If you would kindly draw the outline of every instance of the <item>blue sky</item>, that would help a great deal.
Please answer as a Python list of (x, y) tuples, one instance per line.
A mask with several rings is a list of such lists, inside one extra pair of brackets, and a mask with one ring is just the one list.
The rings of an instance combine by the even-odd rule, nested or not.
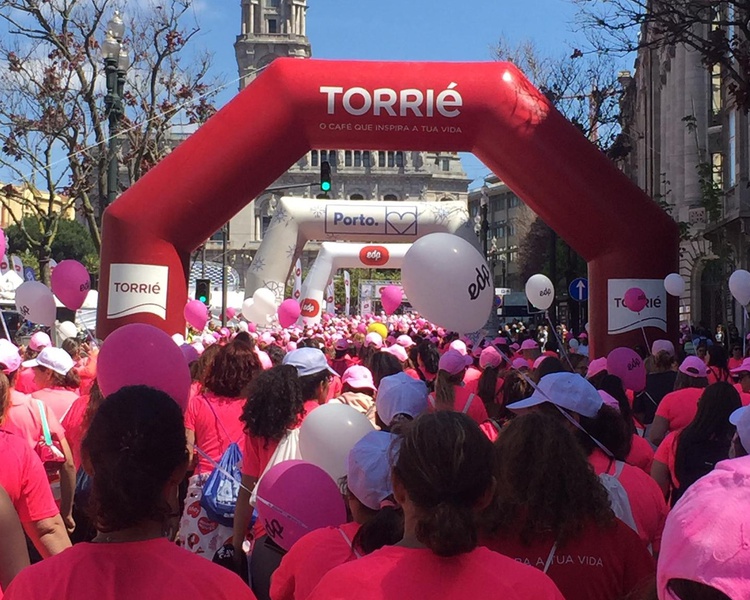
[[(368, 2), (360, 0), (308, 0), (307, 33), (312, 45), (313, 57), (333, 59), (432, 60), (480, 61), (492, 60), (492, 48), (501, 36), (513, 43), (532, 40), (539, 50), (552, 56), (560, 56), (570, 52), (571, 47), (583, 44), (582, 35), (575, 31), (575, 7), (572, 0), (476, 0), (470, 2), (449, 2), (445, 0), (379, 0)], [(196, 42), (214, 52), (216, 71), (222, 73), (226, 82), (234, 80), (237, 75), (233, 44), (240, 27), (240, 2), (236, 0), (212, 0), (195, 13), (202, 30)], [(471, 155), (466, 155), (463, 160), (466, 171), (475, 182), (490, 171)], [(225, 103), (236, 93), (236, 85), (230, 85), (218, 98), (219, 105)]]

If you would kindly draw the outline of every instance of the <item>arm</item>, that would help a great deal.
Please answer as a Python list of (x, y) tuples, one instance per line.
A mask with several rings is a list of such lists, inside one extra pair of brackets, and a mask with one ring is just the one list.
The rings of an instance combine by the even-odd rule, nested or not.
[(15, 576), (24, 568), (29, 565), (29, 558), (20, 521), (10, 499), (5, 491), (0, 487), (0, 589), (6, 590)]
[(648, 437), (649, 441), (655, 446), (659, 446), (668, 432), (669, 428), (669, 421), (664, 417), (657, 414), (654, 418)]
[(43, 558), (47, 558), (63, 551), (72, 546), (61, 517), (59, 514), (53, 517), (33, 522), (22, 524), (27, 535), (30, 539)]
[(244, 474), (242, 476), (242, 485), (239, 490), (237, 503), (235, 509), (233, 532), (233, 540), (235, 552), (235, 557), (240, 557), (244, 556), (244, 552), (242, 548), (252, 516), (253, 508), (250, 504), (250, 492), (254, 487), (257, 481), (257, 478)]
[(194, 430), (186, 428), (185, 433), (186, 431), (187, 447), (189, 456), (188, 463), (189, 465), (193, 465), (194, 457), (195, 433)]
[(63, 438), (60, 443), (65, 457), (65, 461), (62, 466), (60, 472), (60, 488), (61, 492), (60, 511), (61, 516), (69, 533), (73, 532), (75, 528), (75, 522), (72, 515), (73, 502), (76, 484), (76, 472), (70, 447), (66, 439)]
[(653, 462), (651, 470), (651, 476), (658, 484), (665, 498), (669, 496), (671, 484), (669, 469), (668, 465), (656, 459)]

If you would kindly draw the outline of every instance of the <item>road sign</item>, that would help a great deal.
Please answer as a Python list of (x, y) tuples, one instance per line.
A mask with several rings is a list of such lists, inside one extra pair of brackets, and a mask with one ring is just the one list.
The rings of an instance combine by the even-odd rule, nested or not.
[(584, 302), (588, 300), (589, 286), (588, 280), (585, 278), (577, 278), (570, 283), (569, 290), (569, 294), (572, 299), (579, 302)]

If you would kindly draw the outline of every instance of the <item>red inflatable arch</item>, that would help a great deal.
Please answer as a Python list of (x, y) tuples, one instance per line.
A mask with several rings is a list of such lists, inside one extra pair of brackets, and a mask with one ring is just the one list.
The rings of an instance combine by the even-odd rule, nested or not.
[[(678, 234), (676, 224), (549, 104), (542, 94), (510, 63), (393, 63), (279, 59), (232, 101), (107, 209), (104, 215), (98, 331), (102, 337), (126, 323), (147, 322), (172, 333), (183, 330), (189, 254), (312, 148), (321, 148), (473, 152), (589, 263), (591, 344), (598, 355), (615, 346), (642, 341), (641, 331), (611, 336), (607, 334), (608, 278), (659, 279), (678, 268)], [(676, 303), (668, 310), (670, 336), (677, 337)]]

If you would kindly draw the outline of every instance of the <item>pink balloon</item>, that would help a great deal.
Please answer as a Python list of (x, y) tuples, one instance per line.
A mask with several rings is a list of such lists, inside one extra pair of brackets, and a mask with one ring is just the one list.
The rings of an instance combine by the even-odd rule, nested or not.
[(634, 287), (627, 290), (624, 295), (623, 302), (626, 307), (633, 312), (637, 313), (644, 309), (648, 303), (648, 299), (645, 293), (641, 288)]
[(279, 323), (283, 328), (291, 327), (298, 319), (301, 313), (300, 304), (294, 299), (290, 298), (282, 302), (278, 308), (277, 312)]
[(235, 309), (231, 307), (227, 307), (226, 309), (226, 313), (227, 319), (234, 319), (236, 315), (236, 311)]
[(0, 230), (0, 257), (4, 256), (7, 250), (7, 240), (5, 232), (2, 230)]
[(249, 322), (248, 325), (248, 330), (250, 333), (254, 333), (257, 331), (257, 327), (255, 323)]
[(637, 393), (643, 391), (646, 385), (646, 371), (644, 363), (640, 356), (632, 349), (624, 347), (620, 347), (611, 351), (607, 357), (607, 372), (620, 378), (625, 389), (629, 389)]
[(145, 385), (165, 392), (176, 401), (184, 412), (187, 406), (190, 393), (191, 379), (189, 367), (181, 349), (177, 346), (169, 335), (154, 326), (140, 323), (133, 323), (121, 327), (108, 336), (101, 346), (97, 364), (97, 377), (102, 392), (106, 397), (126, 386)]
[(401, 287), (396, 285), (388, 285), (381, 291), (381, 300), (384, 310), (387, 315), (392, 315), (401, 304), (403, 299), (403, 292)]
[(343, 498), (337, 485), (324, 470), (308, 462), (300, 460), (289, 460), (277, 464), (267, 471), (258, 484), (257, 507), (259, 517), (264, 524), (267, 534), (276, 543), (287, 551), (300, 538), (311, 531), (326, 527), (336, 527), (346, 522), (346, 511)]
[(90, 276), (87, 270), (80, 262), (73, 260), (62, 260), (51, 273), (51, 290), (64, 306), (71, 310), (77, 310), (81, 308), (91, 287), (90, 280)]
[(207, 306), (204, 303), (197, 299), (189, 300), (184, 308), (183, 312), (186, 322), (192, 326), (195, 330), (202, 331), (205, 327), (209, 318)]

